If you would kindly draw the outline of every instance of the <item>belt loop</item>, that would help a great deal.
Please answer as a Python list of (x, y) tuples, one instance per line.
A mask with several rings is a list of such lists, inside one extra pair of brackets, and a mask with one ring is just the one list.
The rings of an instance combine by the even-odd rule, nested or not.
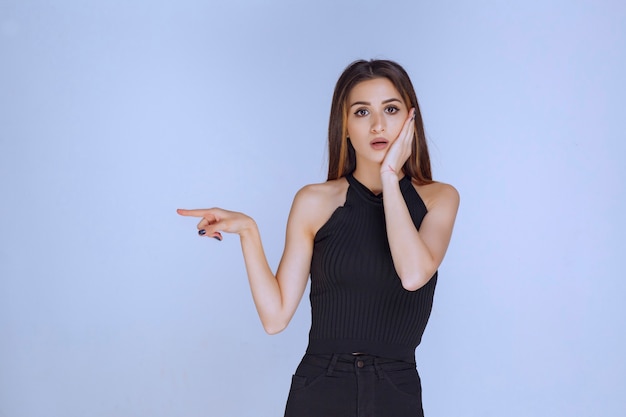
[(336, 353), (334, 353), (329, 364), (326, 375), (328, 376), (332, 376), (333, 371), (336, 365), (338, 358), (338, 354)]
[(379, 379), (383, 379), (384, 377), (384, 371), (381, 365), (378, 357), (375, 357), (373, 361), (374, 366), (376, 375), (378, 378)]

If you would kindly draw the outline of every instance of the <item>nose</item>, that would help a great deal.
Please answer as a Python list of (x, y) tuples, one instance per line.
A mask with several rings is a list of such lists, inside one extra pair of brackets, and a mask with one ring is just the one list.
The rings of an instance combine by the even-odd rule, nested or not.
[(372, 133), (382, 133), (385, 129), (384, 122), (384, 118), (378, 115), (373, 114), (371, 118), (371, 129)]

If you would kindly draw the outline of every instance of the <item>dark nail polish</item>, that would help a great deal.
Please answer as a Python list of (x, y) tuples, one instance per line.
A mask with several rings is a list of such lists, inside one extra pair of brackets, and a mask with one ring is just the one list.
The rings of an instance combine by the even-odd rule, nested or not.
[(201, 237), (202, 236), (206, 234), (206, 230), (202, 229), (198, 231), (198, 233)]
[(213, 238), (219, 241), (223, 240), (221, 238), (217, 236), (213, 236)]

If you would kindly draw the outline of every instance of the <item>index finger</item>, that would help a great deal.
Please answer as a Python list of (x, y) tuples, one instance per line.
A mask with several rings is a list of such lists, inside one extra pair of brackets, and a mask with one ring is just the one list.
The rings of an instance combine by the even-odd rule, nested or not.
[(409, 113), (405, 122), (408, 124), (412, 124), (413, 120), (414, 121), (416, 113), (416, 110), (413, 106), (409, 112)]
[(412, 138), (413, 134), (409, 134), (411, 128), (414, 128), (414, 123), (413, 123), (415, 116), (415, 108), (411, 108), (401, 130), (399, 137), (403, 136), (407, 138)]
[(184, 209), (177, 209), (177, 213), (180, 215), (184, 216), (197, 217), (204, 217), (210, 214), (210, 210), (208, 209), (190, 209), (192, 210)]

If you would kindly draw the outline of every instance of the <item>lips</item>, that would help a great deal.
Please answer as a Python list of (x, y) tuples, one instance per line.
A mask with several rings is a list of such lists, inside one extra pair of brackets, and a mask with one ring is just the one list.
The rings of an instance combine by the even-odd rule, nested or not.
[(389, 142), (387, 139), (381, 137), (377, 138), (376, 138), (371, 141), (370, 140), (370, 145), (373, 149), (378, 150), (380, 150), (386, 148)]

